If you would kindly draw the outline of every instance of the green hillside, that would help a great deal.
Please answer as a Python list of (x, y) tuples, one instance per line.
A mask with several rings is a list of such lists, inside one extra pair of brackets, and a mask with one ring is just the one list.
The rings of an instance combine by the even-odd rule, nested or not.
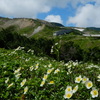
[[(71, 60), (76, 61), (74, 60), (89, 62), (87, 61), (92, 62), (99, 63), (100, 61), (100, 39), (95, 37), (87, 37), (83, 36), (84, 32), (84, 31), (82, 32), (72, 27), (58, 27), (59, 24), (57, 24), (57, 27), (53, 22), (53, 24), (42, 20), (36, 19), (31, 19), (19, 18), (15, 19), (1, 18), (0, 21), (5, 23), (1, 24), (2, 28), (0, 32), (1, 37), (0, 38), (0, 46), (1, 48), (12, 49), (19, 47), (17, 46), (21, 46), (25, 47), (25, 50), (32, 49), (34, 50), (36, 55), (44, 56), (48, 56), (53, 58), (59, 61), (63, 59), (66, 63), (67, 62)], [(54, 35), (55, 33), (60, 35)], [(63, 32), (67, 32), (68, 33), (63, 33)], [(56, 44), (58, 45), (55, 45)]]
[(82, 35), (85, 33), (91, 33), (92, 35), (91, 31), (84, 28), (83, 27), (84, 31), (80, 31), (81, 28), (65, 27), (58, 23), (51, 23), (41, 20), (37, 19), (17, 18), (12, 19), (6, 18), (0, 18), (0, 74), (0, 100), (63, 100), (67, 99), (74, 100), (100, 100), (100, 44), (100, 37), (86, 37)]
[(57, 26), (61, 24), (57, 24), (56, 26), (56, 23), (50, 23), (42, 20), (36, 19), (21, 18), (15, 18), (11, 19), (7, 18), (2, 18), (1, 16), (0, 21), (0, 29), (1, 31), (3, 27), (4, 29), (10, 27), (15, 27), (19, 34), (24, 35), (26, 34), (27, 36), (34, 32), (34, 31), (37, 27), (45, 25), (44, 29), (43, 27), (44, 30), (42, 31), (46, 31), (48, 26), (50, 28), (49, 32), (52, 32), (52, 30), (54, 27), (56, 31), (58, 28), (56, 30), (56, 27), (59, 27)]
[(87, 27), (84, 31), (85, 33), (96, 34), (100, 34), (100, 28), (92, 27)]
[[(23, 47), (18, 47), (18, 48), (11, 50), (0, 49), (0, 95), (0, 99), (3, 100), (64, 100), (68, 98), (71, 98), (71, 100), (75, 100), (75, 99), (79, 100), (91, 98), (91, 100), (99, 100), (100, 98), (100, 84), (99, 86), (100, 80), (100, 65), (95, 65), (92, 63), (84, 63), (76, 61), (77, 62), (70, 61), (66, 63), (62, 62), (64, 61), (57, 62), (56, 60), (46, 57), (38, 57), (34, 55), (35, 51), (30, 49), (26, 51), (25, 51)], [(96, 93), (94, 94), (91, 94), (92, 91), (94, 93), (94, 89)]]

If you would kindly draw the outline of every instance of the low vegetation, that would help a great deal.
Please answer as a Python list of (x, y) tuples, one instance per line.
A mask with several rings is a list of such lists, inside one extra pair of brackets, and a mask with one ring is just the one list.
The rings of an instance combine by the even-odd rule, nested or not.
[(100, 65), (95, 65), (92, 63), (84, 63), (76, 61), (77, 62), (70, 61), (66, 63), (65, 63), (62, 61), (58, 62), (55, 60), (45, 57), (38, 57), (34, 55), (34, 51), (30, 49), (27, 52), (23, 50), (25, 48), (21, 47), (18, 47), (17, 49), (11, 50), (0, 49), (0, 75), (0, 99), (3, 100), (63, 100), (67, 99), (76, 100), (74, 99), (81, 100), (83, 99), (88, 100), (100, 100)]
[[(25, 27), (20, 30), (19, 31), (17, 26), (11, 26), (4, 29), (0, 29), (0, 83), (0, 100), (63, 100), (67, 99), (74, 100), (100, 100), (100, 40), (99, 38), (87, 37), (82, 36), (82, 31), (81, 33), (78, 31), (74, 30), (70, 33), (65, 35), (54, 36), (53, 34), (54, 32), (62, 29), (62, 27), (55, 26), (55, 27), (49, 25), (45, 25), (44, 29), (29, 38), (26, 37), (28, 36), (22, 36), (26, 34), (30, 35), (34, 29), (35, 28), (42, 25), (39, 21), (40, 20), (36, 20), (34, 22), (38, 24), (33, 28), (34, 27)], [(28, 20), (32, 21), (32, 18)], [(71, 29), (69, 28), (64, 28), (67, 29)], [(55, 22), (54, 25), (56, 25)], [(46, 22), (41, 22), (44, 23)]]
[[(73, 35), (71, 34), (67, 35), (63, 35), (54, 37), (48, 32), (47, 31), (47, 35), (49, 33), (52, 37), (49, 38), (49, 36), (44, 34), (44, 35), (41, 39), (40, 33), (35, 35), (33, 38), (28, 38), (17, 33), (14, 27), (9, 27), (6, 29), (2, 29), (0, 32), (1, 37), (0, 38), (0, 46), (1, 48), (12, 49), (17, 48), (19, 46), (25, 47), (25, 50), (32, 49), (34, 50), (36, 55), (41, 56), (49, 56), (54, 58), (59, 61), (62, 60), (64, 60), (66, 62), (71, 60), (76, 61), (74, 60), (83, 61), (87, 62), (88, 61), (97, 63), (100, 62), (100, 40), (95, 38), (88, 37), (84, 37), (80, 35)], [(48, 28), (46, 29), (48, 30)], [(44, 32), (45, 34), (45, 31)], [(58, 45), (55, 45), (56, 44)]]

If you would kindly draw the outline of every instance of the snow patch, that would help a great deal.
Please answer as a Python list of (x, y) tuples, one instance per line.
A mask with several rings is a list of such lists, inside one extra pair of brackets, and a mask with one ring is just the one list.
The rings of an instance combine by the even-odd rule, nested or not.
[(82, 32), (85, 30), (82, 28), (73, 28)]

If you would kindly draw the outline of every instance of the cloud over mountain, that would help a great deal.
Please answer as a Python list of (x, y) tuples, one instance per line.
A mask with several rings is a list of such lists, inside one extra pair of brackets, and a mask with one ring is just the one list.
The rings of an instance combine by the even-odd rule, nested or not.
[(55, 22), (63, 24), (63, 22), (60, 15), (48, 15), (45, 19), (46, 21), (51, 22)]

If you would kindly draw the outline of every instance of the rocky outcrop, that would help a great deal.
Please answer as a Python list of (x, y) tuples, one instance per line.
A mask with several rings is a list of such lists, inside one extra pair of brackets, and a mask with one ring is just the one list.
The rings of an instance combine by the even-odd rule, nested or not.
[(24, 28), (28, 26), (35, 26), (35, 24), (33, 20), (32, 19), (22, 18), (16, 18), (12, 19), (4, 18), (0, 18), (0, 24), (1, 22), (0, 27), (2, 28), (6, 28), (10, 26), (14, 26), (12, 25), (17, 26), (20, 28)]

